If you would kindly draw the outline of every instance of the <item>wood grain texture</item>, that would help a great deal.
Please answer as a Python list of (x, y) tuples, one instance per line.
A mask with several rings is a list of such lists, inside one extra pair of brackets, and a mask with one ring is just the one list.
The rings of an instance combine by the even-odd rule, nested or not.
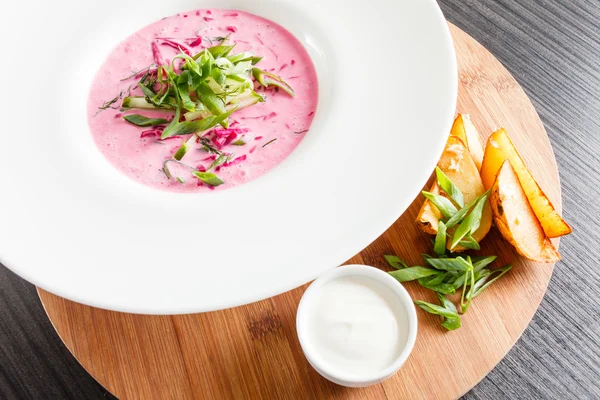
[[(322, 378), (309, 366), (302, 353), (295, 331), (296, 308), (306, 286), (270, 299), (242, 307), (218, 312), (180, 316), (143, 316), (106, 311), (71, 302), (40, 290), (40, 297), (52, 322), (67, 346), (86, 369), (113, 393), (124, 399), (239, 399), (299, 398), (322, 399), (337, 398), (451, 399), (461, 396), (483, 378), (509, 350), (528, 324), (543, 296), (552, 273), (553, 265), (528, 262), (518, 256), (514, 249), (493, 232), (483, 244), (482, 254), (499, 254), (497, 265), (514, 264), (513, 270), (478, 299), (463, 319), (463, 328), (454, 332), (446, 332), (440, 328), (438, 318), (419, 311), (420, 329), (413, 354), (400, 372), (391, 379), (379, 385), (363, 389), (348, 389), (334, 385)], [(457, 50), (459, 69), (459, 111), (470, 113), (484, 139), (496, 128), (502, 126), (508, 129), (527, 163), (553, 202), (560, 208), (560, 189), (554, 156), (543, 126), (527, 96), (505, 68), (486, 50), (458, 28), (451, 27)], [(349, 262), (367, 264), (386, 269), (383, 254), (400, 254), (411, 264), (419, 264), (421, 251), (430, 248), (430, 237), (420, 232), (414, 221), (422, 200), (419, 196), (402, 217), (381, 237)], [(407, 286), (414, 299), (434, 300), (433, 294), (414, 283)], [(432, 386), (430, 378), (436, 376), (445, 376)], [(462, 371), (450, 375), (446, 371)]]
[(477, 39), (501, 61), (517, 79), (533, 102), (549, 134), (558, 163), (562, 183), (564, 216), (574, 229), (574, 233), (561, 241), (562, 262), (557, 263), (547, 294), (529, 328), (509, 354), (482, 382), (467, 395), (466, 399), (600, 399), (600, 310), (592, 300), (600, 296), (600, 233), (595, 224), (600, 212), (600, 173), (600, 25), (600, 2), (596, 0), (459, 0), (438, 0), (446, 17)]

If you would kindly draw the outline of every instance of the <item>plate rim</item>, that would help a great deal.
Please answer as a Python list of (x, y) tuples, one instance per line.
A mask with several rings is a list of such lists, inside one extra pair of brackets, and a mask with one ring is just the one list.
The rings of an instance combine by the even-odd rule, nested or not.
[[(134, 306), (110, 304), (107, 302), (71, 293), (64, 289), (41, 281), (27, 271), (20, 271), (9, 263), (4, 265), (12, 271), (40, 288), (70, 300), (95, 307), (122, 312), (156, 315), (173, 314), (187, 314), (225, 309), (269, 298), (303, 285), (318, 277), (312, 272), (300, 275), (295, 280), (284, 283), (274, 284), (267, 291), (264, 287), (257, 296), (257, 292), (218, 303), (208, 307), (179, 307), (170, 305), (160, 308), (153, 306), (142, 308)], [(410, 194), (406, 196), (404, 201), (398, 202), (395, 208), (388, 213), (394, 213), (395, 219), (380, 218), (381, 220), (369, 226), (369, 233), (363, 236), (370, 238), (358, 248), (351, 250), (349, 245), (337, 250), (331, 257), (341, 261), (326, 269), (321, 269), (320, 274), (343, 263), (362, 250), (384, 233), (406, 210), (427, 180), (425, 178), (421, 183), (415, 183), (421, 180), (415, 180), (412, 186), (405, 191)], [(448, 104), (446, 114), (443, 118), (448, 129), (451, 125), (455, 114), (458, 90), (458, 75), (455, 49), (448, 25), (438, 4), (433, 0), (427, 0), (434, 8), (438, 24), (443, 25), (444, 38), (444, 45), (450, 54), (451, 63), (447, 66), (451, 69), (447, 75), (453, 78), (451, 84), (452, 92), (450, 104)], [(443, 149), (444, 141), (440, 140), (431, 151), (421, 156), (427, 159), (424, 163), (430, 166), (427, 171), (427, 177), (430, 175)]]

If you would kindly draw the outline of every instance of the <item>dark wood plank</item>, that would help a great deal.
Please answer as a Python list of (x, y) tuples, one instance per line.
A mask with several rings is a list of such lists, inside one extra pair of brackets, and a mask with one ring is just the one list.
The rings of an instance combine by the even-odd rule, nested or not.
[(520, 1), (510, 0), (439, 0), (448, 19), (476, 38), (510, 70), (531, 98), (546, 127), (555, 151), (562, 182), (564, 215), (574, 228), (574, 234), (561, 240), (562, 261), (557, 264), (546, 296), (531, 325), (508, 355), (466, 398), (470, 399), (527, 398), (600, 398), (600, 312), (592, 300), (600, 294), (600, 233), (595, 227), (595, 220), (600, 214), (600, 179), (597, 172), (600, 168), (600, 2), (592, 0), (549, 1), (537, 0)]
[(0, 399), (91, 399), (109, 399), (113, 397), (92, 378), (85, 371), (68, 351), (57, 335), (45, 314), (34, 286), (26, 282), (1, 265), (0, 270)]

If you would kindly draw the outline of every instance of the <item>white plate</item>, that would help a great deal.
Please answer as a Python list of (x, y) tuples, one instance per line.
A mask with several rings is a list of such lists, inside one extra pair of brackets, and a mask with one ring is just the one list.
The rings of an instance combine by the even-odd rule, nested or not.
[[(26, 279), (47, 290), (74, 301), (118, 311), (159, 314), (208, 311), (245, 304), (292, 289), (347, 260), (377, 238), (404, 212), (429, 176), (440, 154), (454, 114), (457, 89), (455, 54), (445, 19), (434, 0), (271, 0), (267, 1), (233, 0), (56, 1), (35, 0), (8, 3), (2, 13), (0, 31), (5, 39), (0, 70), (4, 79), (0, 104), (4, 118), (0, 138), (0, 261)], [(161, 192), (141, 185), (120, 174), (97, 150), (87, 127), (86, 104), (91, 79), (111, 49), (131, 33), (164, 16), (205, 7), (242, 9), (278, 22), (297, 36), (309, 51), (317, 67), (321, 91), (317, 116), (310, 132), (294, 153), (277, 168), (251, 183), (222, 192), (192, 195)]]

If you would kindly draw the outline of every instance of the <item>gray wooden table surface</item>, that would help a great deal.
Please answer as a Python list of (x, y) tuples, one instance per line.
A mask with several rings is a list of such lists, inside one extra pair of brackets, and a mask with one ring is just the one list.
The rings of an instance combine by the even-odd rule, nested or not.
[[(600, 212), (600, 0), (438, 0), (447, 18), (481, 42), (510, 70), (532, 99), (550, 135), (560, 170), (566, 219), (572, 224), (575, 233), (563, 240), (561, 246), (563, 261), (557, 264), (548, 292), (530, 326), (509, 354), (482, 382), (466, 395), (466, 399), (554, 399), (600, 399), (600, 230), (597, 226)], [(112, 397), (86, 373), (63, 345), (45, 315), (34, 288), (0, 265), (0, 399), (104, 399)]]

